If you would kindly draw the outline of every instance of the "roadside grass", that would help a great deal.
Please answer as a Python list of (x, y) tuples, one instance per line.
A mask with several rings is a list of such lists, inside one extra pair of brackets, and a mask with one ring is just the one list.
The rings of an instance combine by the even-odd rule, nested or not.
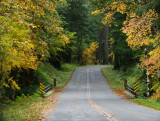
[(37, 71), (37, 76), (39, 81), (43, 83), (44, 83), (45, 86), (49, 84), (53, 84), (54, 79), (56, 79), (57, 83), (57, 87), (55, 88), (63, 88), (68, 82), (71, 78), (71, 76), (75, 68), (79, 66), (75, 64), (63, 64), (61, 68), (59, 69), (54, 68), (50, 63), (44, 63), (44, 65), (39, 66), (38, 70)]
[(141, 98), (143, 99), (140, 98), (136, 98), (138, 99), (134, 99), (133, 101), (138, 104), (148, 107), (153, 109), (158, 110), (160, 111), (160, 100), (159, 102), (155, 100), (149, 98), (147, 99)]
[(63, 88), (68, 82), (71, 78), (73, 76), (71, 76), (75, 68), (79, 66), (80, 65), (74, 64), (63, 64), (61, 68), (59, 69), (54, 68), (50, 63), (44, 63), (44, 65), (39, 66), (38, 70), (37, 71), (37, 76), (39, 81), (43, 83), (44, 83), (45, 86), (49, 84), (53, 84), (54, 79), (56, 79), (57, 83), (57, 87), (55, 88)]
[[(127, 70), (124, 74), (122, 71), (118, 70), (113, 70), (113, 67), (108, 67), (106, 68), (102, 68), (102, 72), (108, 83), (112, 89), (119, 90), (121, 91), (124, 90), (124, 79), (127, 79), (129, 85), (133, 85), (133, 84), (135, 81), (137, 77), (140, 73), (140, 72), (141, 71), (136, 68), (131, 68), (130, 71), (132, 72), (127, 72)], [(154, 100), (150, 98), (145, 98), (144, 96), (140, 96), (137, 98), (132, 99), (132, 101), (138, 104), (151, 108), (156, 110), (160, 110), (160, 102), (159, 102), (156, 100)], [(140, 91), (146, 90), (144, 89), (144, 85), (143, 83), (138, 87), (141, 88), (142, 86), (142, 90)]]
[[(39, 85), (36, 86), (38, 87), (35, 87), (37, 91), (32, 95), (27, 95), (27, 96), (23, 94), (21, 96), (17, 96), (15, 100), (5, 99), (1, 99), (0, 102), (0, 121), (25, 121), (23, 120), (32, 121), (37, 121), (40, 114), (47, 104), (47, 99), (43, 98), (41, 98), (39, 89)], [(39, 81), (40, 82), (44, 83), (45, 86), (49, 84), (53, 84), (53, 81), (55, 77), (58, 81), (56, 90), (57, 89), (62, 88), (68, 83), (72, 76), (72, 74), (75, 68), (79, 66), (75, 64), (63, 64), (61, 69), (57, 69), (53, 67), (50, 63), (45, 63), (42, 65), (40, 65), (36, 73), (37, 73), (37, 78)], [(30, 91), (32, 91), (31, 89)]]
[(34, 120), (36, 121), (41, 112), (41, 111), (44, 107), (46, 103), (46, 101), (39, 96), (41, 95), (39, 95), (35, 93), (35, 94), (31, 96), (27, 96), (23, 95), (21, 97), (17, 97), (15, 101), (8, 100), (4, 100), (4, 101), (0, 103), (2, 114), (0, 114), (1, 116), (0, 120), (3, 121), (18, 121), (27, 120), (34, 121)]
[(119, 74), (117, 70), (112, 70), (113, 67), (108, 67), (106, 68), (102, 68), (102, 72), (106, 79), (111, 88), (114, 89), (123, 90), (124, 89), (123, 82), (120, 72)]

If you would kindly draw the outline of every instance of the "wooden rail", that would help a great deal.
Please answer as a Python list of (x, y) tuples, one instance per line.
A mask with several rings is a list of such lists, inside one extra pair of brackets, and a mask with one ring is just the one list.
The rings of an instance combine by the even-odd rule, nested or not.
[(52, 89), (52, 85), (46, 85), (48, 86), (44, 87), (44, 91), (47, 92)]
[(40, 83), (40, 91), (43, 98), (44, 96), (44, 91), (46, 93), (50, 90), (51, 90), (53, 86), (56, 87), (56, 80), (55, 78), (52, 86), (51, 84), (46, 86), (45, 88), (43, 83)]
[(127, 84), (127, 80), (124, 80), (124, 85), (125, 89), (129, 91), (130, 92), (135, 95), (136, 99), (138, 97), (138, 93), (137, 95), (138, 89), (138, 84), (139, 83), (135, 82), (134, 87), (132, 87)]

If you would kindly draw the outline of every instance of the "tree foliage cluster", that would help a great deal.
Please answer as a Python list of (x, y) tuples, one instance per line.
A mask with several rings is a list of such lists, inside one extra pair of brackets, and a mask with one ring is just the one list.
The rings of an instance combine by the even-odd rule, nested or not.
[[(97, 10), (96, 10), (91, 13), (95, 15), (99, 14), (103, 14), (104, 16), (102, 22), (105, 26), (107, 23), (110, 28), (109, 32), (109, 36), (111, 39), (111, 47), (114, 54), (114, 65), (115, 69), (121, 67), (118, 65), (124, 65), (126, 64), (122, 61), (127, 62), (124, 60), (130, 61), (130, 64), (134, 62), (134, 60), (139, 58), (141, 62), (140, 66), (146, 71), (147, 79), (147, 80), (149, 91), (151, 91), (151, 87), (153, 87), (156, 91), (157, 89), (157, 95), (160, 87), (159, 83), (159, 79), (160, 57), (160, 23), (159, 25), (160, 17), (160, 12), (158, 7), (160, 4), (159, 0), (125, 0), (121, 1), (117, 0), (109, 0), (105, 1), (101, 0), (96, 0), (92, 2), (98, 4), (99, 3), (97, 6)], [(148, 92), (148, 96), (149, 95), (151, 94)], [(128, 44), (130, 48), (127, 47)], [(132, 58), (127, 58), (130, 57)]]
[(82, 57), (82, 63), (85, 64), (95, 64), (96, 62), (95, 63), (96, 57), (96, 51), (98, 47), (98, 43), (96, 42), (92, 42), (90, 45), (90, 47), (85, 49), (83, 52)]
[(16, 96), (15, 95), (15, 90), (26, 89), (27, 86), (39, 84), (39, 81), (36, 77), (36, 71), (40, 64), (43, 64), (46, 60), (56, 67), (60, 68), (62, 63), (79, 62), (77, 63), (85, 64), (90, 63), (95, 64), (96, 53), (98, 46), (96, 42), (93, 41), (96, 41), (98, 29), (102, 27), (99, 25), (100, 21), (100, 17), (92, 16), (90, 12), (95, 9), (91, 6), (90, 1), (82, 0), (23, 0), (25, 1), (17, 0), (1, 0), (0, 3), (0, 84), (1, 84), (0, 88), (3, 92), (7, 91), (6, 94), (12, 93), (12, 97)]
[[(14, 90), (22, 88), (18, 85), (24, 84), (28, 84), (35, 83), (33, 79), (27, 77), (34, 77), (34, 70), (37, 70), (38, 65), (48, 58), (53, 58), (52, 55), (54, 55), (55, 60), (58, 59), (56, 55), (60, 52), (64, 54), (66, 50), (66, 46), (70, 44), (70, 43), (74, 37), (74, 33), (68, 31), (63, 28), (63, 22), (60, 16), (57, 11), (57, 6), (64, 6), (68, 3), (64, 0), (59, 1), (57, 0), (23, 0), (25, 1), (19, 0), (1, 0), (0, 3), (0, 84), (0, 88), (2, 89), (10, 87)], [(13, 96), (14, 98), (14, 93)]]
[[(119, 70), (122, 66), (124, 69), (140, 61), (140, 67), (145, 70), (148, 80), (152, 78), (152, 81), (147, 82), (150, 88), (152, 87), (156, 90), (160, 88), (158, 79), (160, 78), (160, 35), (160, 26), (159, 22), (160, 12), (159, 7), (160, 3), (159, 0), (84, 0), (7, 0), (1, 0), (0, 3), (0, 86), (1, 91), (12, 87), (14, 98), (15, 91), (25, 86), (32, 85), (39, 82), (35, 78), (35, 70), (37, 70), (39, 64), (41, 64), (45, 61), (49, 61), (53, 66), (60, 67), (62, 62), (78, 62), (84, 64), (91, 64), (98, 63), (102, 64), (114, 63), (114, 68)], [(157, 94), (159, 94), (157, 90)]]

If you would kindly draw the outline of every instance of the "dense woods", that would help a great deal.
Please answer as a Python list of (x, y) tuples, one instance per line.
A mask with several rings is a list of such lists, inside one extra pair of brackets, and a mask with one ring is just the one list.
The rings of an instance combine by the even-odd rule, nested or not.
[[(126, 69), (133, 65), (141, 69), (142, 74), (136, 74), (140, 76), (137, 78), (140, 84), (146, 80), (145, 84), (148, 85), (144, 95), (151, 96), (155, 92), (154, 97), (159, 100), (160, 89), (159, 78), (160, 70), (159, 72), (160, 61), (159, 63), (160, 57), (160, 50), (159, 46), (160, 42), (160, 36), (159, 30), (160, 26), (159, 21), (160, 21), (159, 16), (160, 12), (158, 7), (160, 4), (159, 0), (151, 0), (119, 1), (113, 0), (105, 1), (101, 0), (97, 0), (92, 2), (97, 6), (96, 10), (91, 13), (95, 15), (100, 14), (104, 15), (102, 22), (105, 26), (108, 34), (106, 34), (106, 41), (109, 42), (109, 48), (114, 57), (114, 68), (117, 69), (123, 68), (124, 73)], [(108, 51), (106, 51), (106, 55), (108, 55)]]
[(124, 1), (116, 0), (23, 0), (0, 0), (0, 91), (0, 98), (7, 96), (14, 98), (17, 96), (16, 90), (22, 90), (28, 86), (33, 85), (39, 85), (40, 80), (37, 79), (37, 70), (43, 63), (48, 62), (57, 68), (61, 68), (62, 63), (96, 64), (113, 64), (115, 69), (122, 70), (124, 73), (131, 66), (141, 70), (141, 73), (137, 74), (138, 76), (139, 83), (143, 83), (146, 88), (144, 95), (151, 96), (156, 99), (160, 99), (160, 22), (160, 0), (122, 0)]

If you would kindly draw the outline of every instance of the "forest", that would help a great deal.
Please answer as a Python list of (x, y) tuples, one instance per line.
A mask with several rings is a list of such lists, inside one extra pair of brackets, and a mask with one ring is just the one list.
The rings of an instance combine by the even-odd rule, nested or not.
[[(45, 71), (42, 65), (48, 64), (59, 70), (61, 70), (66, 63), (71, 64), (87, 65), (108, 64), (113, 65), (113, 69), (121, 71), (124, 74), (131, 70), (135, 73), (135, 77), (142, 86), (141, 95), (145, 97), (151, 97), (160, 102), (160, 8), (159, 10), (160, 0), (22, 0), (0, 0), (0, 99), (7, 97), (14, 100), (17, 96), (26, 95), (32, 95), (36, 89), (39, 89), (39, 84), (43, 79), (39, 79), (40, 72)], [(27, 90), (32, 90), (31, 93)]]

